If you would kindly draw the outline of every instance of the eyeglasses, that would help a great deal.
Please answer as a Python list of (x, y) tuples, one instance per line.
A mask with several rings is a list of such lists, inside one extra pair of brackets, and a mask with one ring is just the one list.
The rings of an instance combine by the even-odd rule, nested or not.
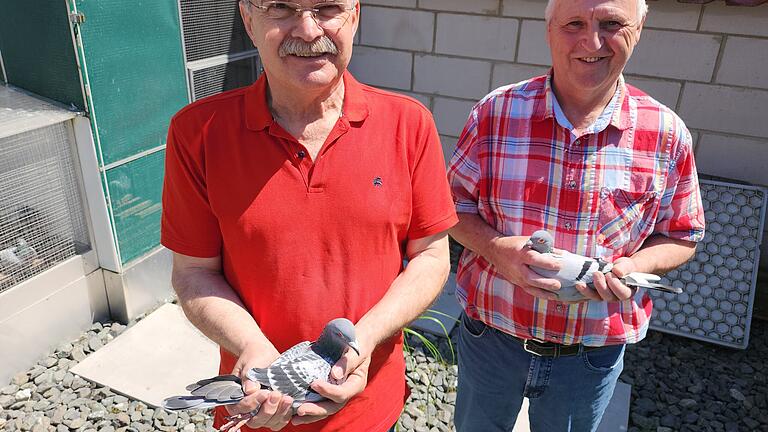
[(257, 5), (253, 0), (246, 0), (253, 6), (261, 10), (267, 18), (278, 21), (282, 20), (286, 20), (293, 17), (301, 17), (305, 11), (310, 12), (313, 19), (319, 26), (328, 29), (336, 29), (342, 27), (348, 18), (348, 12), (355, 9), (355, 2), (353, 1), (352, 6), (339, 2), (333, 2), (319, 3), (315, 4), (311, 7), (305, 7), (298, 3), (281, 1), (267, 1)]

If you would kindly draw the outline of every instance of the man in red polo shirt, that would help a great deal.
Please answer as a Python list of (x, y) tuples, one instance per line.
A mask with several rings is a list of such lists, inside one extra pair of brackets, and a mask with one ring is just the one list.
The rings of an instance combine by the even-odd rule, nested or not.
[[(265, 72), (254, 85), (201, 100), (181, 110), (171, 121), (166, 154), (166, 174), (163, 198), (162, 243), (174, 252), (173, 284), (188, 319), (222, 347), (221, 373), (243, 375), (248, 368), (268, 366), (284, 350), (301, 340), (314, 340), (329, 319), (345, 316), (355, 322), (361, 353), (349, 352), (333, 369), (334, 378), (347, 378), (342, 384), (314, 383), (313, 389), (331, 399), (327, 402), (303, 404), (294, 414), (289, 397), (246, 384), (247, 397), (229, 413), (259, 412), (247, 422), (247, 427), (307, 431), (386, 431), (397, 421), (406, 395), (401, 328), (431, 304), (445, 281), (449, 269), (446, 232), (457, 220), (448, 188), (440, 145), (430, 112), (412, 99), (361, 85), (347, 71), (361, 6), (353, 0), (328, 3), (304, 2), (300, 4), (252, 0), (239, 5), (247, 31), (259, 51)], [(217, 411), (217, 425), (221, 425), (225, 411)]]

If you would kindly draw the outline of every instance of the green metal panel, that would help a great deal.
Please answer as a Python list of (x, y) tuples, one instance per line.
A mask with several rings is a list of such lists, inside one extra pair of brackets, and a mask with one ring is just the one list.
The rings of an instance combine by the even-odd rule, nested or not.
[(141, 256), (159, 245), (162, 183), (164, 172), (164, 151), (159, 151), (106, 171), (106, 175), (115, 225), (118, 246), (123, 264)]
[(96, 131), (105, 166), (164, 144), (170, 117), (188, 102), (177, 0), (155, 0), (147, 2), (136, 2), (121, 0), (75, 0), (78, 11), (85, 16), (85, 21), (79, 27), (88, 80)]
[(73, 104), (82, 110), (85, 106), (68, 19), (68, 11), (66, 3), (62, 0), (4, 0), (0, 14), (0, 50), (2, 54), (8, 82), (14, 85), (68, 105)]

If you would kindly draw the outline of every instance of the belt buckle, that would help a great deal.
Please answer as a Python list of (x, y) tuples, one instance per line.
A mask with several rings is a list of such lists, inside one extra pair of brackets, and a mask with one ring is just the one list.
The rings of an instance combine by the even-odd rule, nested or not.
[(529, 342), (532, 340), (530, 339), (526, 339), (523, 341), (523, 345), (524, 351), (525, 351), (529, 353), (540, 357), (541, 355), (540, 353), (536, 351), (531, 348), (529, 348)]

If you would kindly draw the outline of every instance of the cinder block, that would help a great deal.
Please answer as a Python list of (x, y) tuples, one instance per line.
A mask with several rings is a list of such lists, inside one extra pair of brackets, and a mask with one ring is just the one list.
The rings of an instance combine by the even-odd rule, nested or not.
[(470, 99), (481, 99), (489, 90), (491, 63), (484, 61), (417, 54), (415, 58), (413, 91)]
[(701, 22), (700, 30), (707, 31), (733, 34), (750, 35), (768, 37), (768, 6), (764, 5), (753, 7), (741, 7), (727, 6), (724, 2), (718, 1), (705, 5)]
[(739, 37), (728, 37), (726, 43), (723, 57), (721, 61), (716, 80), (719, 83), (763, 88), (768, 90), (768, 39), (745, 38)]
[(641, 77), (625, 76), (626, 82), (640, 89), (671, 109), (676, 109), (677, 104), (679, 97), (682, 84), (678, 82), (666, 80), (660, 80)]
[(407, 52), (361, 46), (356, 46), (354, 50), (349, 68), (356, 78), (362, 82), (375, 86), (407, 90), (411, 90), (412, 54)]
[(645, 24), (646, 28), (678, 29), (683, 30), (696, 30), (702, 9), (702, 5), (681, 3), (674, 1), (654, 1), (648, 3), (649, 9)]
[(544, 19), (547, 0), (502, 0), (502, 15), (507, 16), (522, 17), (529, 18)]
[(546, 25), (544, 21), (532, 20), (522, 20), (517, 62), (551, 66), (551, 61), (550, 49), (546, 41)]
[(375, 7), (363, 7), (361, 21), (362, 28), (361, 43), (365, 45), (428, 52), (432, 50), (433, 44), (434, 22), (434, 13), (421, 11)]
[(436, 52), (461, 56), (514, 61), (519, 21), (515, 19), (439, 13), (437, 17)]
[(416, 8), (416, 0), (361, 0), (361, 5), (379, 5), (386, 6), (405, 7), (409, 7)]
[(427, 109), (431, 110), (432, 106), (432, 97), (422, 94), (404, 91), (398, 91), (398, 92), (413, 98), (417, 100), (423, 104)]
[(475, 102), (467, 100), (461, 100), (438, 97), (434, 97), (434, 101), (433, 114), (439, 133), (443, 135), (454, 137), (458, 137), (461, 133), (466, 123)]
[(543, 75), (547, 73), (549, 69), (548, 67), (540, 66), (534, 66), (518, 64), (496, 64), (493, 69), (492, 82), (492, 89), (529, 79), (533, 77)]
[(626, 68), (628, 73), (677, 79), (709, 82), (712, 77), (718, 54), (722, 37), (713, 35), (675, 32), (645, 29), (642, 33), (639, 43)]
[(755, 184), (768, 185), (768, 170), (766, 170), (766, 154), (768, 154), (768, 139), (761, 140), (705, 133), (702, 137), (701, 142), (697, 149), (696, 156), (697, 169), (701, 173), (749, 182)]
[(440, 137), (446, 168), (449, 164), (457, 143), (458, 139), (459, 138), (442, 135)]
[(490, 15), (497, 15), (499, 8), (499, 0), (474, 0), (470, 1), (464, 0), (420, 0), (419, 5), (420, 9), (474, 13)]
[(761, 138), (768, 138), (768, 117), (766, 109), (768, 105), (768, 91), (740, 89), (732, 87), (700, 84), (694, 83), (687, 83), (684, 88), (679, 114), (691, 127), (720, 132), (753, 136)]

